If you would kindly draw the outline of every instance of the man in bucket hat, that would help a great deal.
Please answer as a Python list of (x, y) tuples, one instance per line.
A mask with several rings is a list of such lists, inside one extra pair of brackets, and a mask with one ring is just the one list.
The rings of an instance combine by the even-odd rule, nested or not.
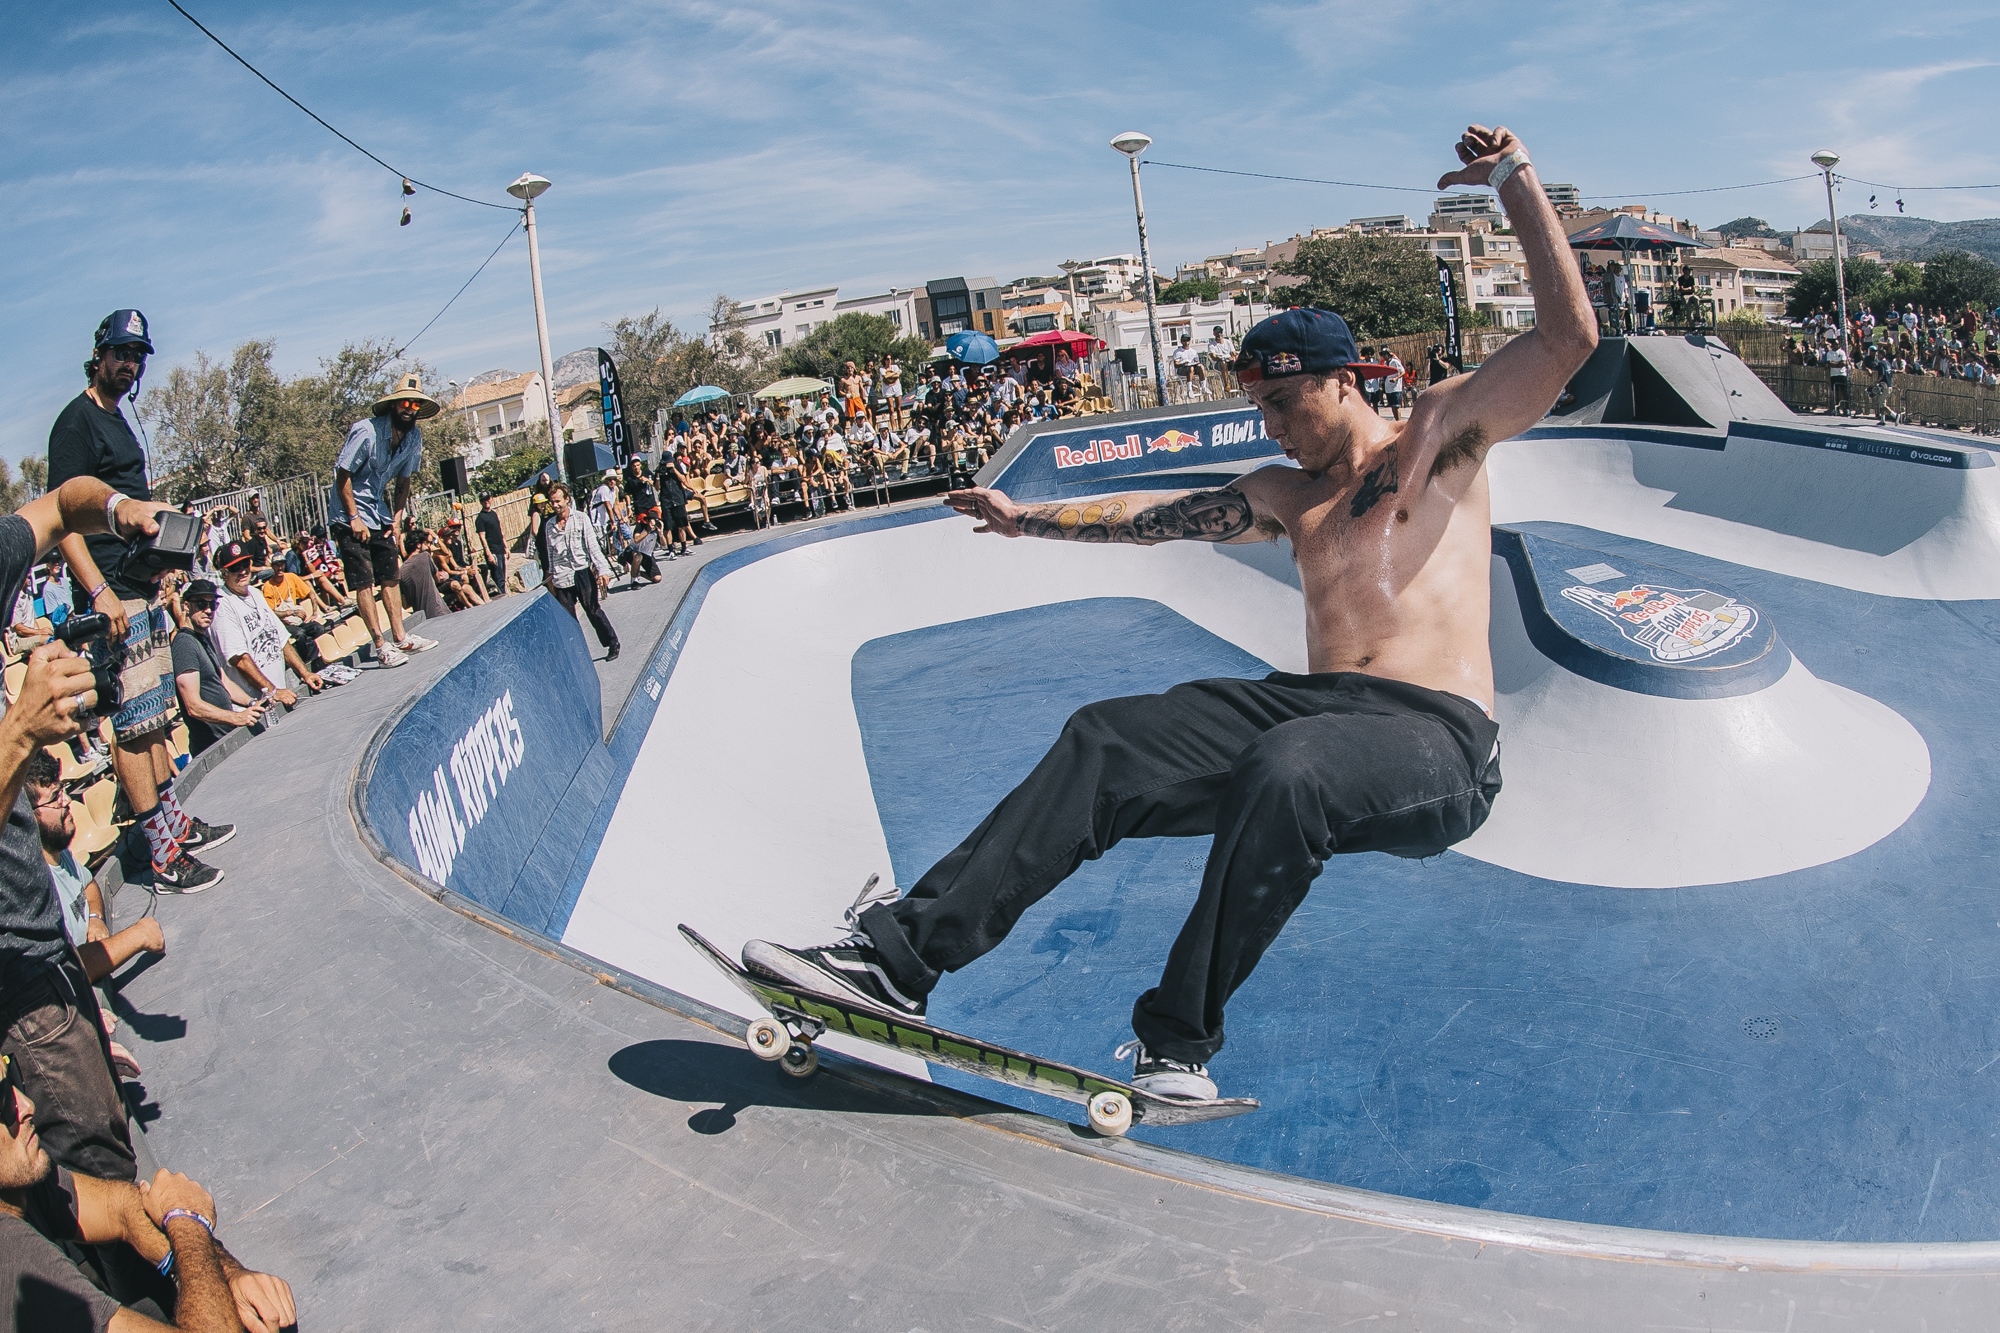
[(752, 940), (742, 950), (746, 967), (798, 986), (849, 997), (893, 1015), (920, 1015), (939, 980), (995, 947), (1029, 906), (1124, 837), (1212, 835), (1199, 895), (1156, 986), (1139, 997), (1132, 1012), (1134, 1085), (1161, 1096), (1204, 1099), (1217, 1095), (1206, 1064), (1223, 1045), (1223, 1010), (1333, 855), (1371, 850), (1426, 857), (1468, 836), (1482, 824), (1501, 785), (1488, 635), (1490, 542), (1487, 449), (1538, 422), (1597, 343), (1594, 319), (1562, 230), (1517, 139), (1505, 129), (1470, 126), (1456, 147), (1463, 167), (1439, 181), (1497, 189), (1524, 250), (1533, 284), (1537, 323), (1469, 375), (1432, 386), (1402, 423), (1381, 419), (1362, 386), (1390, 368), (1361, 361), (1347, 323), (1330, 310), (1292, 309), (1259, 323), (1245, 339), (1234, 369), (1287, 459), (1214, 490), (1136, 492), (1026, 504), (984, 487), (951, 493), (946, 502), (995, 535), (1106, 543), (1291, 541), (1305, 603), (1307, 673), (1188, 682), (1159, 695), (1107, 700), (1081, 708), (1031, 774), (959, 845), (894, 902), (867, 895), (849, 911), (854, 933), (830, 945), (801, 949)]
[(348, 584), (372, 638), (376, 658), (383, 667), (401, 666), (409, 653), (436, 647), (435, 641), (405, 632), (399, 580), (400, 571), (392, 524), (409, 502), (411, 482), (422, 461), (422, 433), (416, 422), (437, 415), (442, 406), (423, 390), (419, 375), (403, 374), (396, 385), (374, 403), (372, 416), (352, 424), (336, 463), (335, 501), (332, 527)]
[[(220, 882), (222, 872), (191, 855), (233, 837), (234, 825), (212, 826), (185, 813), (173, 788), (177, 772), (167, 745), (175, 693), (168, 640), (174, 624), (158, 587), (159, 572), (132, 557), (133, 543), (108, 524), (102, 533), (65, 536), (61, 548), (76, 584), (75, 605), (103, 613), (110, 622), (109, 634), (126, 642), (121, 706), (111, 717), (115, 741), (113, 759), (118, 785), (147, 844), (156, 890), (172, 893), (196, 892)], [(147, 358), (154, 350), (146, 317), (137, 309), (120, 309), (101, 320), (85, 370), (89, 385), (58, 417), (49, 436), (47, 486), (51, 494), (74, 477), (92, 477), (111, 486), (110, 508), (128, 498), (151, 503), (146, 457), (120, 407), (120, 399), (136, 396)]]

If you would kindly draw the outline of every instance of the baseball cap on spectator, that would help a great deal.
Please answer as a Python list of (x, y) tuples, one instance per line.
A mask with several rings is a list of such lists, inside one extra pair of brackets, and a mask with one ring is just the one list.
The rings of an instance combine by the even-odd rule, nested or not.
[(248, 564), (252, 558), (250, 551), (240, 541), (233, 541), (224, 545), (216, 559), (217, 568), (228, 569), (240, 564)]
[(150, 341), (147, 322), (143, 313), (135, 309), (119, 309), (106, 316), (96, 330), (94, 345), (96, 349), (129, 344), (142, 345), (149, 355), (155, 351)]
[(211, 580), (203, 578), (191, 581), (182, 592), (181, 596), (183, 603), (204, 600), (213, 603), (218, 600), (219, 590), (216, 584)]
[(1262, 320), (1245, 337), (1234, 368), (1239, 380), (1244, 384), (1302, 374), (1322, 375), (1347, 368), (1361, 378), (1380, 378), (1394, 373), (1390, 366), (1360, 359), (1352, 333), (1343, 317), (1330, 310), (1298, 306)]

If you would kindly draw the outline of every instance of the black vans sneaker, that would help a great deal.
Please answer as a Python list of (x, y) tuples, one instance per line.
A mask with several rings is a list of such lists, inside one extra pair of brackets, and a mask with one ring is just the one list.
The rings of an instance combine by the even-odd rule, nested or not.
[(1114, 1053), (1114, 1060), (1122, 1060), (1130, 1056), (1136, 1060), (1131, 1082), (1133, 1087), (1157, 1096), (1185, 1100), (1215, 1100), (1219, 1092), (1205, 1065), (1172, 1060), (1149, 1051), (1138, 1038), (1118, 1046)]
[(859, 931), (829, 945), (796, 949), (759, 940), (748, 941), (742, 951), (744, 969), (808, 990), (845, 999), (893, 1014), (921, 1018), (926, 1011), (926, 998), (905, 996), (891, 981), (871, 940)]
[(190, 816), (190, 831), (179, 840), (184, 849), (189, 852), (208, 850), (226, 843), (235, 836), (236, 828), (235, 824), (212, 825), (200, 819)]
[(171, 894), (188, 894), (197, 893), (220, 882), (225, 877), (221, 870), (196, 860), (183, 849), (177, 851), (165, 866), (156, 863), (152, 866), (155, 892)]

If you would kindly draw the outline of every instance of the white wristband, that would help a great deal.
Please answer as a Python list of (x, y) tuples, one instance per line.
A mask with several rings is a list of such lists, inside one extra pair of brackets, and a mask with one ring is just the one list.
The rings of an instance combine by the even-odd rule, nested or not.
[(1514, 173), (1519, 167), (1529, 164), (1529, 159), (1524, 151), (1517, 149), (1505, 156), (1495, 166), (1488, 179), (1488, 186), (1497, 191)]
[(118, 505), (128, 498), (121, 493), (114, 491), (107, 498), (105, 505), (105, 514), (107, 526), (107, 531), (116, 537), (117, 529), (116, 512)]

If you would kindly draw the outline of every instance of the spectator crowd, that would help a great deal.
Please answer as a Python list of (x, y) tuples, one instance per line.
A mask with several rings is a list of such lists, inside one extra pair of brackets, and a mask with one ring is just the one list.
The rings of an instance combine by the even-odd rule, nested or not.
[(1789, 365), (1824, 367), (1832, 389), (1832, 411), (1844, 415), (1855, 414), (1855, 370), (1867, 371), (1866, 392), (1868, 408), (1879, 420), (1897, 419), (1895, 390), (1898, 383), (1929, 378), (2000, 388), (2000, 310), (1982, 311), (1969, 304), (1958, 312), (1930, 309), (1911, 303), (1880, 318), (1871, 308), (1854, 315), (1844, 338), (1837, 314), (1821, 310), (1805, 320), (1800, 332), (1787, 338), (1784, 351)]

